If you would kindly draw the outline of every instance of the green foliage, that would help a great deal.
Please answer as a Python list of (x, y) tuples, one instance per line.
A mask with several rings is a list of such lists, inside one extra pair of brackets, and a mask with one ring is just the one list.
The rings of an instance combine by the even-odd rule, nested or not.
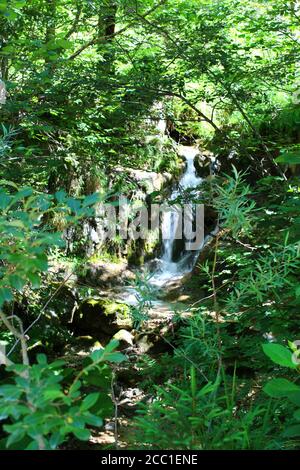
[(275, 301), (279, 301), (279, 297), (281, 290), (288, 289), (292, 286), (290, 283), (293, 276), (297, 271), (299, 267), (299, 245), (297, 244), (283, 246), (276, 250), (266, 250), (264, 255), (260, 255), (251, 263), (239, 273), (240, 281), (236, 283), (234, 291), (228, 300), (228, 308), (233, 309), (248, 305), (249, 299), (256, 300), (257, 304), (262, 304), (266, 301), (271, 298)]
[[(294, 422), (290, 421), (290, 401), (299, 400), (298, 385), (277, 375), (277, 367), (287, 367), (290, 374), (296, 371), (291, 352), (278, 343), (284, 338), (297, 336), (300, 298), (299, 275), (300, 206), (299, 197), (299, 43), (299, 7), (296, 2), (225, 0), (126, 1), (14, 0), (0, 2), (0, 77), (7, 90), (6, 101), (1, 88), (0, 191), (0, 301), (1, 337), (14, 348), (21, 343), (24, 365), (8, 365), (9, 383), (2, 386), (3, 400), (14, 400), (4, 423), (12, 446), (56, 448), (72, 433), (83, 439), (88, 437), (87, 425), (92, 424), (95, 395), (85, 389), (86, 374), (81, 375), (81, 388), (68, 393), (72, 373), (66, 378), (64, 365), (47, 364), (42, 356), (34, 366), (27, 365), (28, 352), (34, 357), (34, 345), (48, 347), (49, 341), (56, 353), (56, 335), (66, 344), (73, 336), (61, 322), (68, 297), (57, 300), (54, 294), (63, 273), (49, 275), (49, 253), (58, 254), (70, 235), (79, 255), (84, 243), (81, 230), (82, 219), (96, 220), (92, 207), (99, 201), (97, 193), (114, 195), (121, 192), (131, 195), (137, 190), (131, 171), (140, 169), (179, 176), (181, 165), (174, 142), (157, 127), (162, 119), (167, 122), (167, 133), (182, 143), (200, 143), (211, 149), (221, 164), (221, 176), (211, 176), (201, 189), (201, 197), (208, 206), (208, 233), (216, 219), (220, 230), (204, 251), (200, 274), (184, 285), (197, 308), (187, 308), (188, 318), (173, 319), (173, 334), (164, 339), (175, 353), (141, 360), (143, 382), (155, 397), (138, 422), (143, 434), (137, 445), (210, 449), (287, 448), (286, 440), (280, 438), (285, 418), (288, 423), (287, 436), (299, 436), (299, 409), (295, 413)], [(134, 288), (138, 299), (131, 313), (136, 329), (144, 329), (155, 295), (148, 275), (138, 275)], [(110, 262), (120, 258), (126, 243), (115, 237), (98, 256)], [(266, 373), (274, 378), (264, 387), (269, 396), (287, 399), (281, 405), (270, 404), (257, 388)], [(51, 315), (44, 315), (44, 308), (52, 294)], [(108, 387), (107, 371), (93, 374), (94, 385), (103, 373)], [(261, 341), (268, 336), (278, 341), (264, 345), (261, 352)], [(199, 197), (186, 190), (184, 200)], [(267, 356), (277, 364), (271, 372)], [(155, 393), (151, 378), (161, 384)], [(103, 351), (91, 358), (94, 366)], [(32, 334), (27, 348), (27, 326)]]
[(216, 449), (241, 449), (262, 448), (270, 439), (266, 436), (262, 437), (267, 428), (264, 424), (264, 420), (268, 419), (268, 410), (262, 406), (254, 406), (245, 413), (240, 413), (235, 410), (236, 403), (230, 399), (234, 396), (234, 380), (232, 384), (232, 389), (224, 389), (220, 380), (201, 385), (197, 384), (195, 370), (192, 366), (189, 375), (186, 379), (189, 387), (170, 384), (157, 388), (157, 398), (150, 406), (146, 407), (141, 406), (139, 412), (140, 416), (136, 419), (138, 430), (136, 437), (138, 445), (153, 449), (199, 449), (203, 450)]
[(246, 184), (244, 179), (245, 175), (233, 166), (233, 175), (226, 175), (222, 182), (213, 186), (215, 193), (212, 197), (214, 207), (219, 215), (220, 227), (231, 231), (234, 237), (238, 237), (239, 234), (243, 235), (248, 234), (251, 229), (253, 229), (253, 215), (255, 204), (253, 200), (251, 201), (250, 196), (252, 192), (250, 186)]
[(12, 301), (14, 291), (22, 292), (25, 285), (29, 283), (35, 288), (40, 287), (40, 275), (48, 270), (47, 252), (50, 247), (64, 246), (62, 234), (51, 229), (51, 219), (58, 215), (64, 219), (66, 225), (75, 224), (83, 217), (93, 214), (92, 206), (98, 199), (98, 195), (89, 196), (82, 200), (76, 200), (67, 196), (65, 192), (57, 192), (54, 196), (45, 194), (36, 193), (33, 189), (28, 187), (20, 188), (11, 183), (7, 183), (7, 187), (12, 186), (12, 192), (0, 186), (0, 220), (1, 242), (0, 289), (0, 309), (6, 301)]
[[(90, 438), (90, 431), (87, 426), (97, 427), (102, 426), (104, 417), (111, 406), (107, 400), (107, 396), (110, 390), (110, 382), (106, 380), (105, 362), (119, 363), (124, 359), (123, 355), (114, 351), (119, 343), (114, 340), (106, 348), (95, 350), (89, 358), (89, 363), (77, 373), (72, 368), (66, 368), (66, 362), (59, 360), (48, 364), (46, 356), (41, 354), (37, 356), (37, 363), (30, 366), (15, 364), (6, 367), (9, 377), (7, 383), (0, 385), (0, 397), (1, 419), (4, 423), (3, 428), (8, 437), (1, 441), (2, 446), (32, 450), (53, 450), (65, 442), (70, 435), (74, 435), (77, 439), (85, 441)], [(87, 386), (95, 383), (92, 378), (97, 375), (96, 392), (85, 391)]]
[(148, 320), (149, 316), (149, 312), (152, 307), (152, 302), (154, 297), (154, 288), (149, 282), (153, 274), (145, 272), (146, 273), (136, 273), (133, 287), (136, 300), (137, 304), (132, 306), (130, 310), (130, 314), (133, 321), (134, 329), (140, 329), (144, 322)]
[(271, 343), (269, 344), (264, 344), (263, 346), (263, 350), (266, 355), (275, 363), (280, 365), (283, 366), (291, 368), (296, 368), (297, 366), (294, 361), (293, 363), (292, 356), (292, 352), (287, 349), (279, 344), (275, 344)]
[(282, 163), (292, 165), (299, 164), (300, 162), (300, 155), (297, 151), (291, 152), (285, 152), (287, 151), (283, 152), (282, 153), (276, 160), (277, 163)]
[[(288, 401), (289, 405), (291, 403), (294, 410), (296, 404), (299, 408), (300, 402), (300, 386), (290, 380), (283, 378), (272, 378), (264, 387), (264, 392), (272, 398), (282, 398)], [(299, 356), (296, 345), (292, 344), (293, 348), (292, 351), (278, 344), (266, 344), (262, 346), (264, 351), (274, 363), (286, 367), (299, 370)], [(300, 410), (298, 407), (293, 413), (293, 417), (291, 421), (286, 424), (283, 435), (287, 438), (300, 438), (300, 424), (297, 423), (300, 421)]]

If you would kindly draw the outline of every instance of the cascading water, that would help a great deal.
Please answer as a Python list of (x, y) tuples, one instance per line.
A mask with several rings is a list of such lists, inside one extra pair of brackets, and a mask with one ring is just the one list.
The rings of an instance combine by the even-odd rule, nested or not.
[[(158, 267), (150, 282), (158, 286), (164, 284), (171, 280), (179, 278), (192, 269), (197, 258), (199, 252), (203, 245), (203, 242), (196, 251), (191, 251), (187, 250), (181, 245), (179, 253), (177, 252), (176, 243), (178, 241), (177, 230), (181, 227), (180, 220), (180, 213), (176, 204), (170, 206), (169, 210), (163, 213), (162, 222), (163, 245), (162, 256), (157, 261)], [(197, 148), (189, 146), (180, 146), (180, 153), (186, 160), (186, 168), (177, 186), (171, 195), (170, 201), (175, 201), (184, 191), (193, 189), (199, 186), (202, 182), (202, 178), (197, 176), (194, 161), (195, 157), (199, 152)]]
[[(180, 226), (180, 214), (176, 208), (175, 200), (187, 190), (193, 192), (193, 189), (199, 187), (203, 181), (197, 174), (194, 164), (194, 160), (199, 151), (197, 148), (189, 146), (180, 146), (180, 155), (184, 157), (186, 161), (186, 167), (184, 172), (176, 187), (171, 194), (170, 200), (175, 202), (175, 204), (169, 206), (170, 210), (163, 213), (161, 230), (164, 235), (163, 239), (162, 254), (160, 258), (156, 260), (156, 268), (148, 282), (154, 286), (160, 288), (173, 281), (178, 280), (193, 269), (200, 252), (210, 238), (218, 233), (218, 226), (200, 242), (195, 251), (188, 250), (189, 240), (183, 240), (178, 249), (176, 235), (177, 231)], [(130, 305), (136, 305), (138, 302), (139, 295), (134, 287), (126, 289), (120, 299)], [(152, 307), (159, 310), (167, 308), (164, 300), (151, 300)]]

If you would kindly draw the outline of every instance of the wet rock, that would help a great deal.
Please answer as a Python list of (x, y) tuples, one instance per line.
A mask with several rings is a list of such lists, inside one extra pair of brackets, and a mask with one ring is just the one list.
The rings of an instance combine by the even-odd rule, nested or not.
[(207, 205), (205, 205), (204, 210), (204, 228), (205, 236), (212, 232), (216, 226), (217, 225), (218, 215), (217, 211), (211, 206)]
[(155, 239), (153, 236), (153, 232), (149, 231), (147, 235), (146, 239), (132, 240), (128, 246), (127, 255), (128, 263), (132, 266), (143, 266), (147, 262), (154, 256), (156, 256), (159, 254), (161, 246), (159, 238), (159, 234)]
[(173, 262), (177, 262), (181, 259), (182, 255), (183, 251), (184, 252), (186, 240), (183, 238), (181, 239), (175, 239), (173, 243), (172, 250), (172, 260)]
[(184, 285), (190, 281), (191, 277), (191, 273), (186, 273), (182, 278), (178, 279), (168, 282), (162, 298), (166, 301), (171, 301), (178, 300), (178, 299), (183, 293)]
[(146, 399), (145, 392), (139, 388), (135, 387), (136, 388), (129, 388), (125, 390), (120, 394), (119, 401), (119, 406), (122, 411), (123, 414), (128, 417), (132, 417), (136, 411), (138, 404), (145, 401)]

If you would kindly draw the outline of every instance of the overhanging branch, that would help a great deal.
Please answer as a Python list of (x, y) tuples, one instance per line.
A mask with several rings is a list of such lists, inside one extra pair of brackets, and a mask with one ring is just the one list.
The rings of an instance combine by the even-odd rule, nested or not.
[[(70, 56), (67, 60), (73, 60), (85, 50), (91, 46), (95, 45), (101, 42), (105, 42), (107, 40), (107, 36), (103, 36), (99, 38), (98, 36), (95, 36), (88, 42), (82, 46)], [(147, 17), (168, 1), (169, 0), (161, 0), (158, 4), (154, 6), (150, 9), (143, 15), (139, 17), (143, 19)], [(110, 36), (111, 39), (123, 33), (129, 29), (135, 24), (135, 20), (134, 20), (119, 30), (114, 33)]]

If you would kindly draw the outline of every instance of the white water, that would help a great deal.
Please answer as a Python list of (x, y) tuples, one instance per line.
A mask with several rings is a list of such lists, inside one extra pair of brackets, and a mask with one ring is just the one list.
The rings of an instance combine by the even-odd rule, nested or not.
[[(174, 251), (176, 239), (176, 233), (178, 229), (178, 235), (181, 236), (179, 229), (181, 228), (180, 219), (180, 215), (176, 204), (168, 211), (163, 213), (162, 224), (162, 229), (163, 245), (162, 256), (157, 260), (158, 268), (151, 279), (151, 283), (158, 286), (161, 286), (172, 280), (180, 279), (186, 273), (191, 271), (196, 261), (198, 254), (204, 243), (202, 243), (198, 250), (192, 252), (183, 248), (178, 259), (174, 262)], [(199, 186), (203, 180), (197, 176), (194, 164), (194, 159), (199, 152), (196, 147), (186, 146), (180, 146), (180, 155), (186, 159), (186, 168), (177, 186), (171, 195), (170, 200), (173, 201), (186, 190), (191, 190)], [(188, 242), (186, 239), (184, 242)]]
[[(179, 257), (174, 262), (174, 247), (176, 240), (176, 230), (178, 229), (179, 215), (174, 205), (171, 210), (163, 214), (162, 223), (162, 233), (166, 236), (163, 240), (162, 253), (161, 257), (157, 260), (157, 267), (149, 281), (153, 286), (161, 288), (170, 282), (179, 280), (186, 274), (192, 271), (200, 252), (211, 237), (218, 233), (218, 226), (213, 230), (210, 235), (207, 235), (199, 246), (197, 250), (193, 251), (189, 251), (183, 248), (180, 253)], [(181, 178), (171, 194), (170, 200), (174, 200), (184, 191), (199, 187), (203, 180), (197, 176), (194, 164), (194, 159), (199, 152), (197, 148), (189, 146), (180, 146), (180, 155), (184, 157), (186, 161), (186, 168)], [(134, 287), (130, 287), (122, 291), (122, 295), (118, 296), (121, 300), (129, 305), (138, 305), (139, 294)], [(166, 307), (166, 302), (162, 300), (157, 299), (151, 301), (152, 308), (159, 310)], [(189, 241), (185, 240), (185, 243)]]

